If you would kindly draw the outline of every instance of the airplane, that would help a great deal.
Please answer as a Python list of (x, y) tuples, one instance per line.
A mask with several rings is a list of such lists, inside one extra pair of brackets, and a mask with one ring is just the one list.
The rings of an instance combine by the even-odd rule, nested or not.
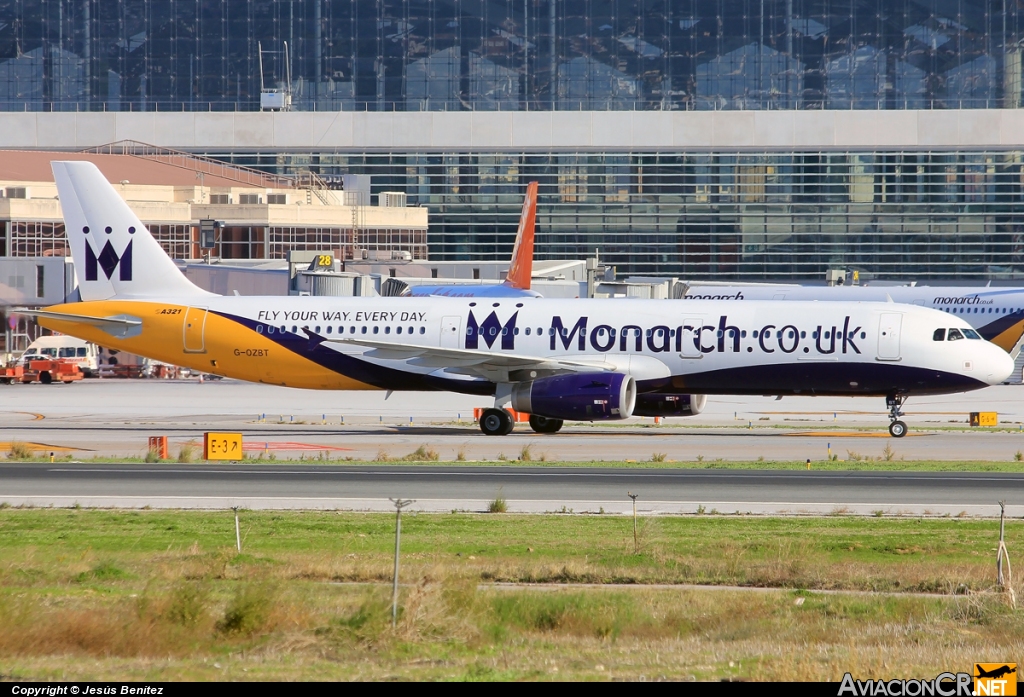
[(733, 284), (716, 284), (707, 286), (690, 286), (682, 299), (703, 300), (780, 300), (857, 302), (862, 301), (903, 303), (932, 308), (963, 317), (984, 339), (993, 342), (1015, 357), (1019, 351), (1018, 343), (1024, 331), (1024, 288), (1017, 287), (899, 286), (813, 286), (761, 284), (753, 285)]
[(457, 283), (441, 285), (410, 285), (396, 278), (386, 279), (382, 285), (382, 296), (420, 297), (434, 296), (451, 297), (498, 297), (502, 298), (525, 297), (541, 297), (538, 292), (531, 290), (536, 209), (537, 205), (538, 182), (530, 182), (527, 188), (510, 265), (506, 278), (501, 284), (474, 285)]
[(1016, 672), (1016, 666), (1012, 667), (1009, 665), (1005, 664), (990, 671), (985, 670), (980, 668), (980, 666), (977, 667), (977, 678), (993, 678), (997, 679)]
[(530, 415), (530, 426), (538, 433), (556, 433), (566, 420), (599, 421), (641, 416), (682, 416), (694, 412), (694, 394), (884, 396), (890, 409), (890, 435), (901, 438), (907, 431), (900, 408), (908, 396), (962, 392), (1002, 383), (1014, 366), (1007, 352), (984, 340), (961, 318), (926, 308), (892, 303), (835, 303), (695, 301), (683, 304), (654, 300), (508, 298), (266, 297), (219, 296), (202, 290), (188, 281), (100, 172), (90, 162), (52, 162), (83, 301), (24, 311), (46, 328), (158, 360), (232, 378), (307, 389), (451, 391), (495, 398), (493, 407), (485, 409), (478, 425), (485, 435), (507, 435), (515, 427), (506, 406)]

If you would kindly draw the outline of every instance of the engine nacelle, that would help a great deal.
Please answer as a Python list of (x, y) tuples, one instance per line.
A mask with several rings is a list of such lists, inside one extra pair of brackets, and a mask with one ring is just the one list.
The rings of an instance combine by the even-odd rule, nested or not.
[(701, 413), (706, 405), (707, 395), (647, 393), (638, 395), (633, 413), (634, 416), (647, 416), (680, 417), (691, 416)]
[(516, 384), (512, 393), (512, 408), (517, 411), (557, 419), (590, 421), (626, 419), (632, 415), (637, 396), (635, 378), (626, 374), (610, 372), (559, 375)]

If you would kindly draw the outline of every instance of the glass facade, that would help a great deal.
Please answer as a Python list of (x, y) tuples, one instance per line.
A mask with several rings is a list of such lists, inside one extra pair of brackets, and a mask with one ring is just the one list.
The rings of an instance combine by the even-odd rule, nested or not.
[(994, 108), (1020, 106), (1024, 5), (990, 0), (538, 0), (39, 0), (0, 0), (0, 110), (258, 110), (262, 88), (291, 90), (294, 108), (327, 110), (794, 109)]
[[(406, 190), (410, 204), (430, 208), (429, 257), (436, 260), (506, 260), (510, 254), (527, 181), (539, 181), (536, 257), (540, 259), (581, 258), (595, 253), (622, 273), (669, 275), (695, 279), (820, 279), (828, 268), (850, 267), (894, 279), (973, 279), (1013, 277), (1024, 273), (1024, 149), (1012, 151), (959, 153), (950, 151), (730, 152), (683, 154), (676, 152), (638, 152), (607, 154), (523, 153), (405, 154), (357, 153), (318, 156), (317, 166), (323, 175), (351, 173), (372, 175), (373, 192)], [(273, 169), (283, 174), (309, 167), (308, 156), (206, 153), (243, 164), (276, 159)]]

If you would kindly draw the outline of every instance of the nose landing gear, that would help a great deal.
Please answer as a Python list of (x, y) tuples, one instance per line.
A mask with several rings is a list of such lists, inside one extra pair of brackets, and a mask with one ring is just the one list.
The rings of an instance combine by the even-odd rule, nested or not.
[(898, 418), (904, 415), (901, 408), (907, 397), (901, 394), (891, 394), (886, 397), (886, 404), (890, 411), (890, 419), (889, 432), (892, 437), (897, 438), (901, 438), (905, 436), (908, 430), (906, 424)]

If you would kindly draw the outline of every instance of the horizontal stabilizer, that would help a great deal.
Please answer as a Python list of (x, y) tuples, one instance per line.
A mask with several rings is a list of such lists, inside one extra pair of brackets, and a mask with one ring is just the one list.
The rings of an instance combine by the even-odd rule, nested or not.
[(24, 308), (13, 308), (13, 313), (40, 318), (82, 324), (98, 328), (114, 337), (125, 338), (138, 335), (141, 331), (142, 325), (141, 319), (125, 315), (120, 315), (108, 317), (99, 317)]

